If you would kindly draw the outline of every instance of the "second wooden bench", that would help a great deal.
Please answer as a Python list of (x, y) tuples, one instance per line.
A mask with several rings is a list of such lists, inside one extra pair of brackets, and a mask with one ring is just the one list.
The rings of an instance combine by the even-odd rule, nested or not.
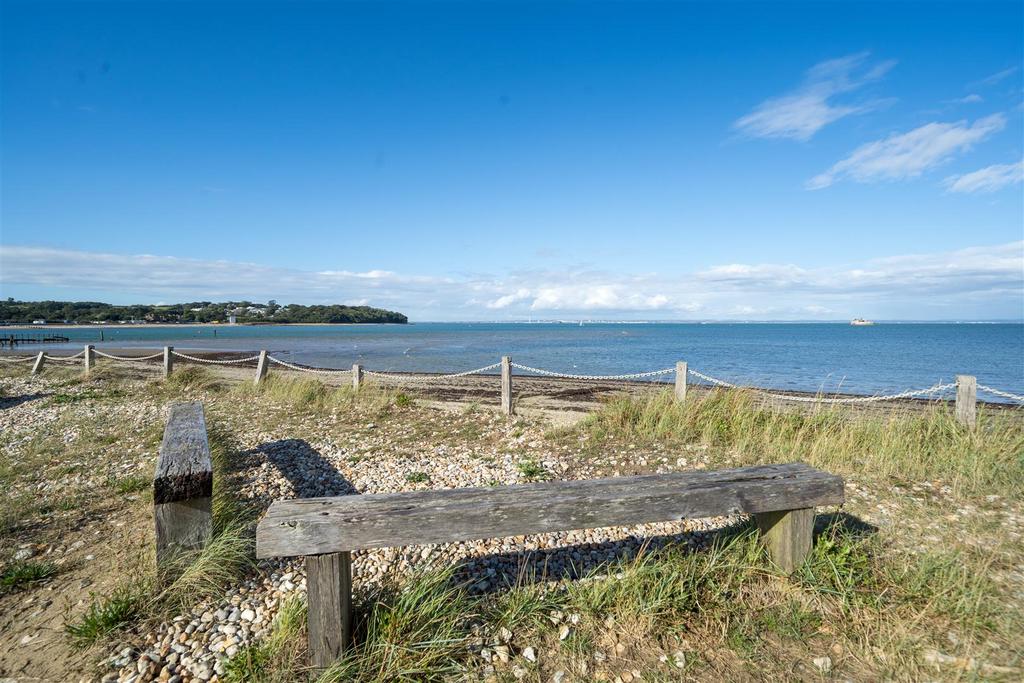
[(341, 655), (351, 639), (351, 551), (405, 545), (430, 544), (739, 514), (752, 514), (776, 565), (789, 572), (801, 563), (811, 548), (815, 506), (836, 505), (845, 502), (842, 478), (799, 463), (713, 471), (701, 471), (577, 481), (560, 481), (492, 488), (472, 488), (288, 500), (273, 503), (257, 527), (257, 558), (306, 556), (310, 660), (314, 666), (325, 667)]

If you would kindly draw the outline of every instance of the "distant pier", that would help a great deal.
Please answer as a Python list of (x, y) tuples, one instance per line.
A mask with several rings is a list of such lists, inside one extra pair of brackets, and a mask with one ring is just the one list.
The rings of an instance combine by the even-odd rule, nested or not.
[(37, 344), (66, 343), (70, 341), (68, 337), (60, 335), (43, 333), (23, 333), (17, 334), (13, 333), (5, 334), (0, 333), (0, 347), (4, 347), (13, 348), (19, 345), (26, 344)]

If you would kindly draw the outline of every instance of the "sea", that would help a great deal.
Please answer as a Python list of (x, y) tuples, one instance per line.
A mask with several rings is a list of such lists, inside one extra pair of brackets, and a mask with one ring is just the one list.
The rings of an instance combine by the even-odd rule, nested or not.
[(690, 368), (731, 383), (768, 388), (830, 393), (885, 394), (952, 382), (957, 374), (976, 375), (978, 383), (1016, 394), (1024, 394), (1024, 323), (883, 323), (863, 327), (840, 323), (595, 323), (576, 321), (539, 323), (431, 322), (402, 325), (334, 325), (180, 326), (84, 325), (49, 331), (71, 338), (67, 344), (21, 346), (18, 350), (77, 350), (87, 342), (99, 348), (160, 347), (170, 344), (180, 350), (267, 351), (284, 360), (327, 368), (345, 368), (357, 363), (376, 371), (458, 372), (489, 365), (509, 354), (514, 362), (557, 372), (588, 375), (612, 375), (650, 371), (674, 366), (677, 361), (687, 361)]

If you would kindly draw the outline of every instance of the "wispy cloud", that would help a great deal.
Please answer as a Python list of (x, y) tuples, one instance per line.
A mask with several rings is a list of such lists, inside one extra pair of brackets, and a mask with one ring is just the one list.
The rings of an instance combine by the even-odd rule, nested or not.
[(60, 298), (100, 298), (119, 302), (236, 299), (293, 301), (300, 303), (359, 303), (401, 310), (417, 320), (562, 317), (806, 319), (863, 315), (906, 318), (995, 317), (1019, 316), (1024, 289), (1024, 241), (950, 252), (897, 256), (828, 268), (794, 264), (722, 264), (686, 274), (630, 274), (572, 268), (544, 269), (453, 277), (399, 273), (383, 269), (311, 271), (263, 266), (259, 264), (146, 255), (125, 255), (22, 246), (0, 246), (0, 290), (4, 296), (29, 290)]
[(1024, 182), (1024, 160), (1015, 163), (992, 165), (967, 174), (950, 176), (944, 180), (949, 192), (966, 193), (991, 193), (1012, 185)]
[(980, 85), (989, 86), (997, 84), (1016, 73), (1019, 69), (1019, 66), (1011, 66), (983, 78), (972, 84), (973, 85)]
[(865, 144), (859, 147), (848, 157), (838, 162), (827, 171), (809, 180), (805, 185), (809, 189), (815, 190), (824, 188), (845, 177), (860, 182), (867, 182), (913, 178), (945, 162), (958, 153), (966, 152), (978, 143), (1004, 128), (1007, 119), (1001, 114), (995, 114), (968, 124), (966, 120), (953, 123), (929, 123), (905, 133), (893, 134), (883, 139)]
[(785, 138), (806, 141), (825, 126), (847, 116), (863, 113), (879, 107), (887, 101), (837, 102), (838, 96), (852, 92), (880, 79), (895, 65), (895, 60), (871, 64), (868, 51), (818, 63), (806, 72), (803, 83), (793, 91), (764, 101), (750, 113), (735, 122), (732, 126), (744, 135), (762, 138)]
[(984, 101), (982, 97), (974, 92), (963, 97), (950, 100), (950, 103), (957, 104), (967, 104), (980, 103)]

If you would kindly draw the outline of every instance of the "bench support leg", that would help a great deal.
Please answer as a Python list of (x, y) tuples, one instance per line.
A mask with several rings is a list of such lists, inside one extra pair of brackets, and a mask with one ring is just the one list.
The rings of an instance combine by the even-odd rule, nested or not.
[(198, 498), (154, 505), (157, 566), (162, 569), (170, 565), (178, 552), (201, 549), (207, 545), (212, 535), (212, 501), (210, 497)]
[(773, 562), (785, 572), (791, 572), (801, 565), (811, 549), (814, 520), (814, 508), (804, 508), (795, 510), (755, 514), (755, 520), (764, 543)]
[(306, 556), (305, 561), (307, 579), (308, 631), (310, 663), (314, 668), (325, 668), (338, 658), (349, 645), (351, 638), (352, 610), (351, 558), (349, 551), (329, 554)]

